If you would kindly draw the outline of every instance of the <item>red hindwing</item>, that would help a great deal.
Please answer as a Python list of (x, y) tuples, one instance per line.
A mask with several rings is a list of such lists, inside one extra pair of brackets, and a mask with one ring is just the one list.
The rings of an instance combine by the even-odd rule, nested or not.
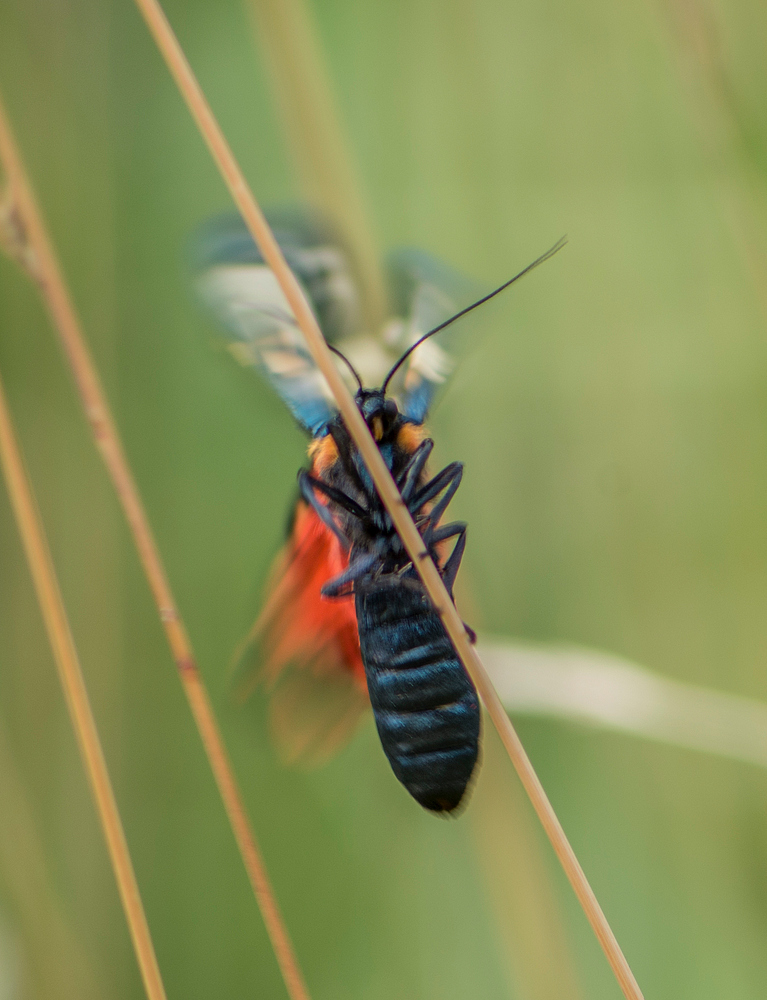
[(347, 672), (366, 691), (354, 602), (352, 597), (330, 600), (321, 596), (321, 586), (346, 569), (349, 558), (337, 538), (307, 503), (300, 499), (296, 506), (291, 536), (277, 559), (270, 575), (268, 600), (255, 627), (260, 636), (265, 657), (265, 675), (268, 682), (274, 682), (287, 665), (311, 670), (316, 676), (326, 676), (335, 672)]
[(241, 692), (246, 693), (262, 677), (271, 690), (270, 727), (275, 742), (286, 762), (323, 763), (348, 739), (369, 703), (353, 597), (330, 599), (321, 596), (321, 586), (348, 567), (348, 555), (334, 534), (306, 502), (297, 501), (291, 535), (273, 564), (267, 587), (268, 599), (246, 643), (256, 647), (262, 667), (249, 675)]

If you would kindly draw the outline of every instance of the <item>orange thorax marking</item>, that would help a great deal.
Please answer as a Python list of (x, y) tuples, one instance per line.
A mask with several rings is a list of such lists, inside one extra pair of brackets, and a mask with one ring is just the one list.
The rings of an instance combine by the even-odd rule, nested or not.
[(404, 423), (398, 433), (397, 438), (398, 445), (406, 452), (410, 454), (414, 452), (418, 447), (426, 438), (426, 431), (423, 425), (411, 423)]
[(317, 475), (321, 475), (327, 471), (338, 459), (338, 449), (330, 433), (323, 436), (313, 439), (310, 444), (308, 450), (308, 454), (312, 462), (313, 472)]

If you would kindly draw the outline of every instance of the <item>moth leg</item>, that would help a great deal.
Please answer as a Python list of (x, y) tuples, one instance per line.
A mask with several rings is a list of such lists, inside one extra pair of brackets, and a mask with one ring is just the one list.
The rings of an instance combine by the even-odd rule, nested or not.
[(356, 487), (361, 490), (364, 490), (364, 485), (360, 476), (354, 460), (354, 454), (351, 440), (347, 430), (344, 426), (336, 423), (331, 423), (329, 427), (329, 432), (338, 450), (339, 457), (345, 470), (351, 477)]
[(465, 522), (454, 522), (433, 531), (429, 545), (438, 542), (457, 536), (457, 540), (452, 552), (442, 568), (441, 573), (446, 587), (451, 594), (460, 565), (465, 551), (467, 526)]
[(446, 467), (413, 496), (408, 506), (412, 512), (418, 511), (425, 504), (435, 498), (444, 490), (444, 494), (429, 514), (431, 524), (437, 524), (461, 483), (463, 472), (463, 464), (455, 461)]
[(425, 439), (413, 453), (401, 475), (399, 485), (402, 496), (406, 503), (410, 500), (414, 491), (418, 487), (418, 482), (428, 459), (433, 449), (433, 443), (432, 439)]
[(365, 554), (350, 563), (345, 571), (326, 583), (321, 589), (321, 595), (328, 597), (334, 597), (343, 596), (340, 591), (354, 581), (365, 574), (381, 557), (375, 552)]
[(455, 521), (438, 527), (434, 524), (430, 524), (422, 534), (423, 539), (426, 544), (430, 546), (456, 536), (467, 530), (467, 523)]
[(304, 499), (310, 504), (322, 521), (335, 535), (341, 543), (344, 549), (348, 549), (350, 545), (349, 541), (337, 525), (326, 505), (320, 503), (315, 494), (313, 486), (317, 481), (312, 479), (305, 470), (301, 470), (298, 477), (300, 492)]
[(315, 478), (304, 470), (303, 474), (313, 490), (318, 490), (323, 493), (332, 501), (352, 515), (358, 518), (363, 519), (367, 517), (367, 512), (351, 498), (341, 491)]

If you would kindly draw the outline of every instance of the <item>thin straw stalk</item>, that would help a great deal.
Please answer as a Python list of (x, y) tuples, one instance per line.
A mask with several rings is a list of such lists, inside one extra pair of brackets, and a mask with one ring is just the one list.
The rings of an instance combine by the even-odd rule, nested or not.
[(0, 380), (0, 461), (67, 704), (103, 830), (140, 971), (149, 1000), (165, 1000), (166, 996), (116, 802), (76, 651), (47, 543), (16, 439), (6, 401), (3, 385)]
[(202, 741), (291, 1000), (309, 1000), (309, 996), (260, 851), (245, 810), (244, 804), (186, 629), (177, 606), (133, 476), (55, 254), (29, 182), (3, 106), (0, 99), (0, 160), (5, 170), (11, 199), (5, 210), (5, 243), (17, 241), (15, 257), (27, 263), (29, 272), (38, 283), (71, 368), (91, 430), (121, 503)]
[(240, 169), (162, 9), (157, 0), (135, 0), (265, 261), (274, 272), (312, 355), (330, 387), (348, 429), (372, 477), (378, 491), (461, 660), (473, 680), (480, 695), (626, 997), (630, 1000), (642, 1000), (641, 991), (518, 737), (473, 646), (433, 562), (353, 398), (346, 387), (298, 281), (292, 273)]
[[(369, 330), (378, 329), (387, 317), (385, 282), (363, 194), (364, 190), (343, 124), (316, 23), (309, 0), (243, 0), (254, 17), (257, 34), (282, 127), (304, 197), (332, 221), (358, 268), (365, 321)], [(505, 751), (495, 738), (486, 738), (483, 749), (484, 780), (474, 792), (470, 815), (479, 861), (505, 942), (504, 955), (511, 980), (524, 984), (521, 992), (531, 1000), (557, 996), (558, 1000), (577, 1000), (581, 995), (549, 867), (543, 863), (540, 844), (530, 824), (534, 822), (520, 806), (521, 789), (508, 783), (503, 767)], [(514, 851), (505, 849), (510, 837), (514, 842)], [(259, 679), (253, 672), (248, 689)], [(556, 951), (556, 961), (549, 961), (550, 951)]]

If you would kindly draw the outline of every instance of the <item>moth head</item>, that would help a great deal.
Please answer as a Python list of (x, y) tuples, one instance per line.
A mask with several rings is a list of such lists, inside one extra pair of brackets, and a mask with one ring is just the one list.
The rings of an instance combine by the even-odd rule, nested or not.
[(379, 443), (389, 437), (396, 424), (399, 413), (396, 401), (390, 397), (386, 397), (383, 390), (367, 390), (361, 388), (356, 395), (356, 402), (375, 440)]

